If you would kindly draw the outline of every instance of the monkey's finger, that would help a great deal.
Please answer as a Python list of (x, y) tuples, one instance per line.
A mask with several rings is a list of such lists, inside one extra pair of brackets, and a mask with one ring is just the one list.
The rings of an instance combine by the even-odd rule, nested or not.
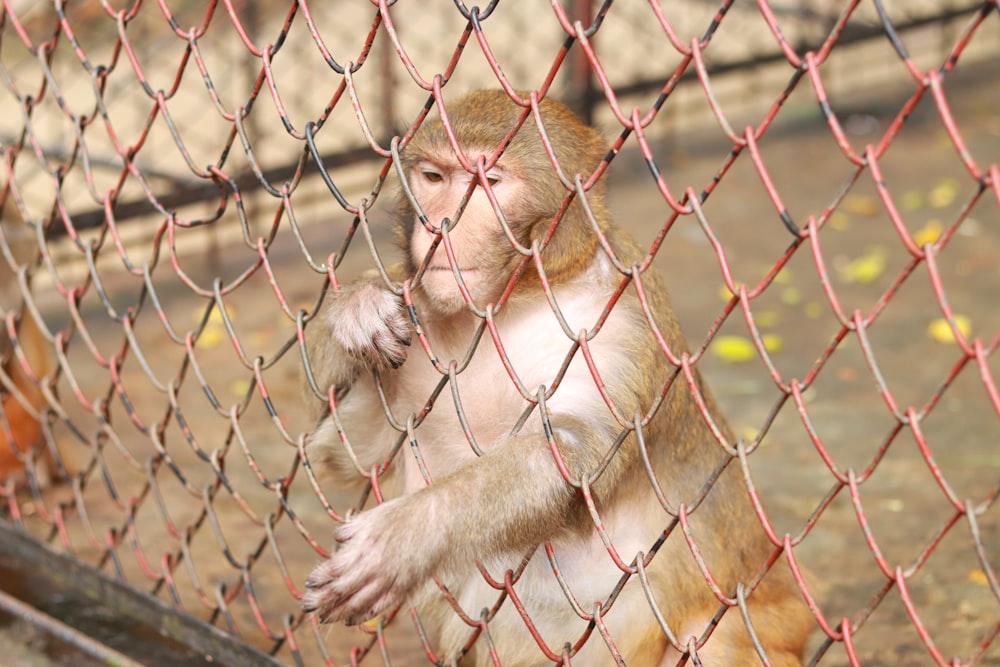
[(331, 605), (337, 603), (337, 598), (332, 596), (322, 587), (314, 586), (310, 589), (310, 584), (307, 582), (306, 586), (309, 590), (303, 595), (300, 603), (302, 608), (305, 613), (315, 613), (318, 619), (322, 623), (326, 623), (331, 621), (330, 613)]
[(411, 329), (409, 323), (409, 319), (400, 312), (398, 312), (386, 320), (388, 327), (397, 341), (408, 346), (411, 344)]
[(376, 617), (394, 605), (396, 600), (399, 596), (394, 591), (395, 576), (388, 581), (376, 576), (368, 580), (362, 588), (349, 598), (342, 599), (336, 606), (333, 611), (338, 614), (345, 624), (350, 626), (358, 625)]
[(357, 532), (355, 527), (348, 523), (349, 524), (344, 524), (334, 530), (332, 535), (337, 546), (342, 545), (350, 541)]
[(376, 364), (394, 369), (399, 367), (405, 362), (407, 355), (403, 345), (407, 345), (410, 343), (404, 343), (391, 332), (380, 332), (373, 337), (371, 352), (375, 358), (369, 360)]
[[(306, 583), (307, 592), (302, 596), (301, 607), (307, 613), (316, 613), (321, 623), (335, 622), (348, 617), (359, 617), (358, 610), (372, 606), (372, 599), (378, 599), (381, 587), (374, 578), (364, 574), (352, 577), (329, 577), (329, 571), (325, 568), (320, 572), (313, 571)], [(360, 622), (368, 619), (364, 618)]]

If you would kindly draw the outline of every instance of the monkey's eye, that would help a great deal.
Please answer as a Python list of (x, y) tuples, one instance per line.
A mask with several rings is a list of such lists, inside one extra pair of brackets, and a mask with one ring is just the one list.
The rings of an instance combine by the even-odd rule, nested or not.
[(501, 179), (500, 174), (492, 170), (486, 173), (486, 179), (490, 186), (493, 187), (499, 183)]
[(439, 183), (443, 181), (443, 176), (441, 172), (429, 167), (423, 167), (420, 171), (421, 175), (427, 182), (434, 183)]

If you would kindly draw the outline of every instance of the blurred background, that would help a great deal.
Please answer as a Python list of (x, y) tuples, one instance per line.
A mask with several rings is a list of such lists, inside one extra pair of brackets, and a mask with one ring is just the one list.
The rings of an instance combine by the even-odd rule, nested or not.
[[(817, 618), (808, 660), (819, 665), (1000, 665), (1000, 518), (995, 503), (1000, 477), (1000, 311), (1000, 10), (994, 0), (835, 1), (499, 2), (472, 9), (460, 2), (276, 1), (47, 2), (8, 0), (0, 11), (0, 313), (4, 317), (0, 465), (0, 645), (13, 664), (335, 664), (432, 664), (407, 613), (382, 626), (321, 628), (298, 610), (303, 580), (327, 548), (335, 517), (358, 501), (318, 486), (301, 460), (301, 442), (310, 427), (299, 388), (301, 320), (316, 308), (326, 287), (395, 257), (390, 220), (395, 182), (389, 147), (436, 101), (500, 83), (564, 100), (618, 148), (609, 174), (612, 215), (648, 249), (665, 277), (698, 366), (749, 449), (748, 469), (777, 536), (787, 535)], [(701, 201), (700, 215), (683, 205), (689, 195)]]

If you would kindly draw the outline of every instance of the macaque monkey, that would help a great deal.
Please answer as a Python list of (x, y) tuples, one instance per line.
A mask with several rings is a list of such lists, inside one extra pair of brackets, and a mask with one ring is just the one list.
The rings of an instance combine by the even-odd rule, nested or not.
[[(559, 663), (594, 667), (613, 664), (612, 644), (629, 667), (673, 665), (708, 632), (722, 605), (710, 588), (675, 517), (685, 507), (695, 544), (724, 596), (735, 597), (738, 584), (753, 582), (774, 550), (754, 513), (737, 461), (724, 468), (699, 504), (703, 488), (729, 457), (695, 402), (696, 390), (728, 446), (735, 442), (712, 398), (696, 377), (694, 391), (657, 342), (650, 318), (675, 356), (687, 350), (661, 280), (651, 269), (638, 274), (643, 254), (633, 240), (609, 221), (603, 178), (588, 186), (585, 203), (574, 192), (577, 175), (586, 184), (607, 154), (605, 141), (560, 104), (545, 99), (538, 104), (542, 124), (500, 90), (474, 92), (444, 108), (459, 148), (455, 148), (441, 119), (427, 119), (401, 154), (400, 174), (406, 185), (398, 201), (402, 264), (389, 270), (392, 285), (376, 274), (333, 291), (306, 329), (307, 355), (313, 379), (316, 426), (307, 439), (307, 458), (314, 470), (342, 487), (375, 485), (382, 502), (353, 516), (333, 531), (337, 549), (308, 576), (302, 606), (323, 621), (358, 624), (402, 605), (414, 607), (431, 646), (443, 664), (495, 665), (522, 667)], [(747, 595), (750, 624), (772, 666), (800, 665), (810, 618), (781, 560)], [(763, 665), (739, 609), (728, 609), (696, 654), (705, 665)], [(644, 559), (650, 602), (634, 563)], [(655, 605), (677, 643), (670, 640), (650, 606)], [(548, 141), (560, 167), (561, 177), (545, 149)], [(607, 636), (588, 622), (596, 612)], [(636, 284), (623, 270), (639, 277), (647, 312)], [(505, 575), (512, 581), (513, 597), (503, 590)], [(594, 226), (613, 248), (613, 261)], [(456, 157), (461, 150), (473, 172)], [(507, 135), (529, 114), (512, 139)]]

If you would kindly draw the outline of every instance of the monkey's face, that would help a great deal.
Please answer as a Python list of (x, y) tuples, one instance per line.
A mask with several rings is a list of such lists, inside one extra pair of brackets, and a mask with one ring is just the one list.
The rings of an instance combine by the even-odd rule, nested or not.
[[(453, 156), (436, 154), (422, 157), (412, 163), (407, 174), (409, 186), (427, 219), (428, 226), (419, 220), (406, 221), (410, 232), (407, 247), (413, 267), (426, 266), (421, 282), (422, 289), (440, 312), (455, 313), (467, 307), (463, 287), (478, 308), (482, 308), (499, 298), (509, 277), (511, 259), (514, 253), (484, 186), (477, 175), (469, 174)], [(501, 161), (486, 173), (486, 180), (497, 206), (507, 219), (516, 210), (515, 203), (522, 186), (516, 171), (504, 166)], [(474, 180), (477, 184), (470, 194), (470, 187)]]

